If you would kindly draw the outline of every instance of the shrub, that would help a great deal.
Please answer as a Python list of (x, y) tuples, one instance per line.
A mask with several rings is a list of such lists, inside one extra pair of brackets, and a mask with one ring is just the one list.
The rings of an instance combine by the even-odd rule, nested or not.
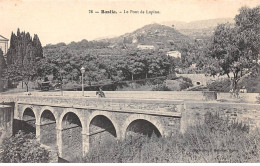
[(234, 131), (249, 133), (249, 126), (248, 126), (245, 124), (240, 123), (231, 121), (230, 119), (221, 117), (218, 113), (212, 114), (214, 113), (208, 112), (205, 115), (205, 127), (210, 128), (208, 129), (212, 132), (219, 131), (223, 132)]
[(225, 92), (229, 92), (230, 91), (230, 87), (231, 83), (230, 79), (220, 79), (218, 80), (217, 80), (207, 85), (208, 89), (211, 91)]
[(49, 155), (49, 151), (45, 150), (44, 148), (40, 147), (40, 145), (36, 140), (34, 134), (30, 133), (31, 134), (25, 134), (24, 132), (20, 131), (16, 134), (16, 135), (4, 140), (3, 145), (3, 149), (4, 151), (1, 156), (1, 161), (7, 163), (45, 163), (49, 162), (50, 158)]
[(170, 87), (169, 89), (165, 84), (160, 84), (156, 86), (151, 90), (154, 91), (171, 91)]
[(166, 86), (171, 90), (175, 91), (179, 91), (185, 89), (186, 89), (192, 86), (192, 81), (188, 78), (183, 77), (179, 77), (174, 80), (168, 80), (165, 82), (167, 83), (167, 81), (168, 81), (171, 83)]
[(176, 75), (176, 73), (172, 73), (168, 75), (167, 78), (169, 80), (174, 80), (178, 78)]
[(151, 138), (138, 136), (128, 138), (125, 140), (112, 143), (108, 142), (100, 147), (90, 151), (84, 161), (87, 162), (150, 162), (154, 163), (157, 162), (213, 162), (260, 162), (260, 137), (259, 132), (249, 133), (248, 126), (243, 125), (240, 123), (233, 123), (217, 114), (213, 114), (209, 112), (205, 116), (205, 123), (203, 124), (189, 127), (184, 134), (178, 133), (175, 134), (170, 137), (162, 137), (158, 138), (153, 136)]
[(81, 84), (79, 84), (75, 82), (69, 82), (65, 84), (66, 83), (64, 83), (62, 88), (65, 89), (75, 89), (79, 87), (80, 87)]
[(189, 78), (180, 76), (179, 78), (180, 78), (184, 81), (191, 84), (192, 86), (192, 80)]
[(147, 81), (145, 80), (136, 80), (135, 83), (141, 85), (145, 85)]
[(163, 83), (165, 80), (164, 76), (163, 78), (160, 78), (152, 79), (149, 81), (153, 84), (151, 85), (163, 84)]
[(180, 86), (180, 90), (186, 89), (192, 86), (193, 86), (191, 79), (184, 77), (182, 77), (180, 78), (184, 81), (181, 81)]

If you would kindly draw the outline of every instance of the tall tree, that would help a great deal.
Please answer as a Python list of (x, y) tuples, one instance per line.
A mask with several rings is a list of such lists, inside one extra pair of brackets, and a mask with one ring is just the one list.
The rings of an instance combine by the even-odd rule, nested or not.
[(37, 34), (35, 34), (32, 42), (34, 43), (32, 44), (35, 49), (35, 54), (36, 58), (43, 58), (43, 49), (40, 41)]
[(6, 67), (6, 63), (5, 58), (4, 58), (2, 49), (0, 47), (0, 77), (2, 73), (2, 72)]
[(17, 34), (16, 36), (12, 31), (10, 42), (10, 48), (8, 49), (7, 56), (7, 68), (4, 73), (5, 78), (12, 82), (23, 81), (25, 81), (25, 83), (27, 87), (27, 92), (28, 90), (28, 81), (34, 78), (34, 77), (39, 66), (38, 62), (43, 56), (42, 47), (39, 39), (37, 35), (34, 35), (34, 36), (33, 40), (29, 32), (25, 33), (26, 32), (20, 32), (20, 30), (18, 27)]
[(227, 24), (222, 24), (217, 27), (215, 31), (211, 48), (211, 57), (215, 60), (212, 69), (212, 74), (218, 74), (222, 75), (226, 74), (230, 77), (229, 73), (233, 73), (231, 78), (233, 83), (233, 89), (237, 89), (237, 84), (240, 79), (245, 73), (245, 71), (253, 68), (257, 63), (259, 53), (260, 37), (259, 29), (260, 23), (260, 12), (259, 7), (253, 8), (251, 9), (246, 7), (240, 8), (240, 13), (235, 17), (236, 23), (234, 26)]
[(2, 76), (3, 72), (3, 71), (6, 67), (6, 63), (4, 58), (2, 49), (0, 47), (0, 92), (3, 91), (3, 85), (4, 87), (3, 82)]

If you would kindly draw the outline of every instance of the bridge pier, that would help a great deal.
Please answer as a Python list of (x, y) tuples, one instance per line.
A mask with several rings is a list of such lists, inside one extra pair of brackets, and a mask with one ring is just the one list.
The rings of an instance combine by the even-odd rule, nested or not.
[(36, 133), (36, 138), (38, 142), (40, 142), (41, 134), (40, 135), (41, 128), (41, 124), (37, 122), (35, 123)]
[(89, 143), (90, 139), (88, 138), (90, 138), (89, 134), (85, 133), (82, 133), (82, 147), (83, 157), (86, 156), (87, 152), (88, 154), (89, 148)]
[(185, 105), (184, 104), (180, 104), (176, 106), (178, 111), (179, 112), (183, 112), (185, 109)]
[(62, 129), (58, 128), (56, 128), (57, 138), (57, 144), (59, 156), (60, 157), (62, 158), (63, 157), (62, 148)]

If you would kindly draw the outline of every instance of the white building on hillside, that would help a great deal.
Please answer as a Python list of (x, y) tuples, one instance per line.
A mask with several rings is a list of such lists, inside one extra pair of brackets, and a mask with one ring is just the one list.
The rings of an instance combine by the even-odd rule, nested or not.
[(137, 48), (142, 50), (149, 49), (154, 49), (156, 48), (152, 45), (138, 45)]
[(167, 52), (167, 55), (170, 56), (177, 58), (181, 58), (181, 53), (178, 51), (171, 51)]

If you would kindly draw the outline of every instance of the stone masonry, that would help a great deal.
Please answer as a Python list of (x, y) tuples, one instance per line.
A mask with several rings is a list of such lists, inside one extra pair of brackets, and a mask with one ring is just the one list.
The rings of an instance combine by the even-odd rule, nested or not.
[(181, 114), (183, 107), (183, 102), (179, 100), (175, 101), (159, 100), (110, 99), (104, 98), (91, 98), (75, 97), (71, 98), (67, 97), (48, 97), (18, 96), (16, 103), (16, 108), (14, 112), (14, 118), (22, 121), (26, 119), (24, 112), (30, 110), (30, 121), (35, 120), (36, 136), (41, 143), (58, 149), (59, 156), (68, 160), (78, 157), (84, 156), (92, 145), (113, 139), (117, 140), (124, 139), (131, 126), (136, 123), (141, 122), (141, 125), (149, 124), (150, 128), (149, 131), (159, 131), (159, 134), (164, 137), (174, 134), (180, 131), (180, 124)]

